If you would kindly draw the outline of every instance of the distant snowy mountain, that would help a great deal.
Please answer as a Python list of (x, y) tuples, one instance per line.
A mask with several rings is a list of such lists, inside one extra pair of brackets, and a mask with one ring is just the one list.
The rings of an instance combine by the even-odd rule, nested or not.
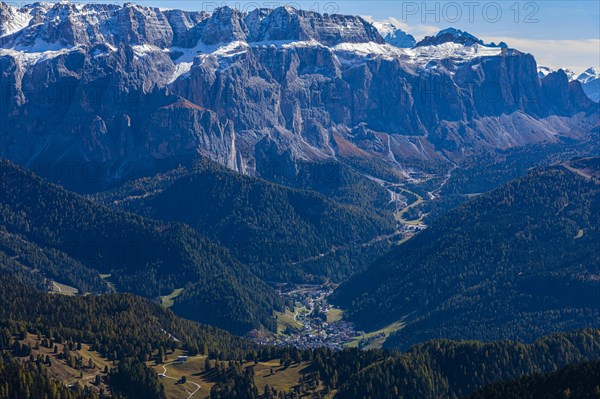
[(373, 24), (384, 39), (387, 43), (396, 47), (401, 48), (411, 48), (415, 46), (416, 42), (415, 38), (411, 35), (398, 28), (390, 22), (373, 22)]
[[(587, 70), (578, 76), (576, 73), (568, 69), (562, 69), (567, 76), (570, 82), (576, 80), (581, 83), (584, 93), (593, 101), (600, 102), (600, 69), (596, 67), (592, 67)], [(551, 68), (543, 66), (538, 66), (538, 75), (541, 80), (548, 75), (556, 71)]]
[(546, 66), (538, 65), (537, 69), (538, 71), (538, 77), (541, 79), (545, 78), (545, 77), (551, 73), (555, 72), (555, 70)]
[(468, 46), (478, 44), (482, 46), (490, 47), (507, 48), (506, 43), (502, 42), (499, 44), (492, 43), (486, 44), (480, 39), (473, 35), (465, 31), (453, 28), (447, 28), (439, 32), (434, 36), (428, 36), (416, 44), (418, 46), (424, 46), (437, 45), (451, 42)]
[[(538, 65), (538, 75), (541, 80), (551, 73), (558, 71), (551, 68), (544, 66)], [(577, 76), (576, 73), (569, 69), (564, 68), (560, 69), (563, 70), (567, 76), (569, 80), (570, 81), (577, 80)]]
[(590, 67), (590, 68), (577, 77), (577, 78), (580, 82), (585, 84), (598, 79), (600, 78), (600, 68), (596, 67)]
[(600, 102), (600, 68), (596, 67), (592, 67), (587, 70), (577, 77), (577, 80), (581, 82), (584, 91), (589, 98), (596, 102)]
[(567, 76), (570, 82), (571, 81), (577, 80), (577, 76), (575, 72), (569, 69), (563, 68), (562, 70), (564, 71)]

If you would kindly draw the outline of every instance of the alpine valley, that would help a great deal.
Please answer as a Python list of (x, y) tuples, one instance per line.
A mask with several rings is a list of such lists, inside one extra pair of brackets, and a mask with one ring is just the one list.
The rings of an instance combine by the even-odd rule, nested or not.
[(582, 74), (538, 65), (534, 56), (504, 43), (487, 43), (471, 33), (451, 27), (420, 39), (391, 24), (364, 17), (306, 11), (288, 6), (244, 12), (225, 6), (211, 12), (156, 8), (133, 4), (60, 3), (0, 4), (0, 398), (246, 399), (527, 398), (600, 398), (600, 142), (599, 69), (594, 65)]

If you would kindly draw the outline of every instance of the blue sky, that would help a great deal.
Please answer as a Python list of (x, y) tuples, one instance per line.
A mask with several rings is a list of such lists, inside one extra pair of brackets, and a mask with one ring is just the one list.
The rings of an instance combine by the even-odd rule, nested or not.
[(559, 1), (553, 0), (531, 1), (502, 0), (496, 1), (431, 1), (353, 0), (331, 1), (305, 0), (275, 1), (233, 0), (200, 1), (194, 0), (142, 0), (134, 3), (191, 10), (211, 10), (218, 6), (225, 4), (243, 9), (251, 10), (258, 7), (274, 7), (287, 4), (316, 11), (369, 16), (376, 20), (389, 20), (419, 38), (443, 28), (451, 26), (466, 30), (487, 41), (496, 41), (503, 40), (512, 47), (534, 54), (540, 64), (556, 68), (563, 67), (570, 68), (579, 73), (591, 66), (600, 66), (600, 0), (574, 1)]

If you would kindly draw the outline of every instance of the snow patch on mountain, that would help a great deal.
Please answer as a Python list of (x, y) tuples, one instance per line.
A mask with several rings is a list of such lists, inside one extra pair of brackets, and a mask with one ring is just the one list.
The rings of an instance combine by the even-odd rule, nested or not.
[(158, 50), (169, 52), (172, 56), (173, 61), (175, 65), (175, 70), (168, 84), (175, 82), (178, 78), (188, 76), (194, 64), (194, 60), (198, 58), (200, 62), (207, 57), (215, 57), (219, 59), (226, 58), (231, 58), (242, 54), (250, 49), (249, 43), (241, 41), (235, 41), (230, 43), (213, 45), (207, 45), (199, 41), (196, 46), (192, 48), (186, 48), (174, 47), (170, 49)]
[(385, 38), (386, 36), (394, 33), (398, 29), (395, 25), (390, 22), (372, 21), (371, 20), (372, 25), (377, 29), (381, 36)]
[[(299, 48), (317, 48), (330, 49), (338, 57), (339, 61), (345, 64), (352, 64), (358, 62), (363, 62), (369, 58), (378, 57), (388, 60), (396, 60), (420, 68), (431, 67), (430, 62), (449, 59), (457, 66), (470, 61), (476, 58), (497, 56), (502, 53), (502, 49), (483, 46), (478, 44), (469, 46), (453, 43), (446, 43), (434, 46), (424, 46), (411, 49), (405, 49), (386, 44), (372, 42), (360, 43), (340, 43), (330, 48), (315, 40), (296, 41), (282, 40), (250, 43), (236, 41), (222, 45), (206, 45), (200, 42), (192, 49), (174, 48), (167, 50), (172, 53), (176, 69), (171, 82), (188, 73), (193, 66), (194, 58), (216, 57), (218, 59), (235, 57), (244, 53), (253, 48), (262, 48), (273, 47), (284, 50)], [(142, 45), (143, 50), (149, 48)], [(166, 51), (156, 49), (154, 51)]]
[(4, 3), (0, 3), (0, 37), (8, 36), (19, 31), (28, 26), (33, 17), (28, 11), (27, 9), (17, 9), (17, 8)]
[(225, 57), (233, 57), (241, 54), (245, 52), (250, 48), (249, 44), (243, 41), (235, 41), (228, 43), (221, 43), (214, 45), (208, 45), (199, 41), (195, 47), (191, 48), (174, 47), (163, 51), (169, 51), (177, 56), (173, 57), (176, 64), (193, 62), (196, 57), (208, 56)]
[(176, 68), (174, 73), (170, 80), (166, 83), (170, 84), (174, 82), (178, 79), (183, 76), (187, 76), (191, 70), (193, 63), (194, 62), (181, 62), (176, 64)]
[(405, 55), (402, 50), (387, 44), (382, 44), (371, 42), (367, 43), (342, 43), (333, 47), (333, 49), (336, 53), (345, 54), (351, 54), (352, 56), (367, 57), (379, 56), (390, 59), (402, 57)]
[(0, 48), (0, 56), (7, 55), (16, 59), (23, 67), (27, 68), (39, 62), (51, 59), (82, 47), (74, 47), (64, 46), (59, 43), (49, 43), (39, 38), (37, 38), (30, 46), (24, 46), (20, 45), (13, 48), (6, 49)]
[(410, 56), (411, 61), (423, 67), (434, 61), (449, 60), (453, 61), (457, 65), (472, 61), (474, 58), (500, 56), (504, 50), (497, 47), (489, 47), (478, 44), (470, 45), (464, 45), (451, 42), (438, 45), (426, 46), (419, 46), (412, 49), (404, 49), (403, 52)]
[(146, 56), (147, 54), (155, 52), (159, 52), (164, 51), (158, 47), (152, 45), (146, 44), (142, 44), (144, 45), (133, 45), (132, 48), (136, 57), (138, 58), (142, 58)]
[(569, 69), (563, 69), (563, 70), (567, 76), (569, 80), (569, 81), (573, 81), (577, 79), (577, 76), (575, 72)]
[(545, 66), (539, 65), (538, 65), (537, 69), (538, 73), (538, 77), (541, 79), (545, 78), (545, 77), (551, 73), (555, 72), (554, 71), (553, 69)]
[[(539, 65), (538, 68), (538, 75), (541, 80), (551, 73), (553, 73), (557, 71), (557, 70), (544, 66)], [(564, 68), (561, 69), (565, 72), (570, 82), (571, 81), (577, 80), (577, 75), (572, 70)]]

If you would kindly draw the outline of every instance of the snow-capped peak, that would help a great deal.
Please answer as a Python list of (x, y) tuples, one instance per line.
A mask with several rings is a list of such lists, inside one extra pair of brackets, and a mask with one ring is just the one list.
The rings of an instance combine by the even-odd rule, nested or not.
[(477, 42), (481, 42), (482, 41), (470, 33), (454, 28), (447, 28), (441, 31), (435, 36), (439, 37), (445, 35), (452, 35), (455, 39), (462, 38), (466, 38)]
[(434, 36), (427, 36), (416, 45), (419, 46), (423, 46), (438, 45), (450, 42), (466, 45), (472, 45), (477, 44), (484, 45), (483, 41), (468, 32), (453, 28), (447, 28), (439, 32)]
[(540, 79), (542, 79), (546, 77), (546, 76), (559, 70), (562, 70), (567, 76), (569, 81), (578, 80), (577, 75), (573, 71), (569, 69), (563, 68), (557, 70), (544, 66), (539, 65), (538, 68), (538, 75)]
[(554, 71), (553, 69), (545, 66), (539, 65), (538, 65), (537, 69), (538, 73), (538, 77), (541, 79), (545, 78), (545, 77), (551, 73), (555, 72)]
[(600, 68), (596, 67), (591, 67), (577, 77), (577, 80), (584, 84), (600, 78)]
[(418, 46), (425, 46), (438, 45), (451, 42), (469, 46), (477, 44), (485, 47), (504, 48), (509, 47), (503, 42), (496, 44), (494, 43), (486, 44), (480, 39), (468, 32), (453, 28), (447, 28), (439, 32), (434, 36), (428, 36), (415, 45)]
[(390, 22), (380, 21), (369, 21), (378, 31), (382, 37), (386, 37), (388, 35), (393, 33), (398, 29), (395, 25)]
[(596, 67), (591, 67), (576, 78), (581, 84), (583, 89), (586, 94), (592, 101), (596, 102), (600, 102), (600, 68)]
[(568, 77), (569, 81), (573, 81), (577, 79), (577, 75), (572, 70), (564, 68), (562, 68), (562, 69)]
[(377, 30), (387, 43), (396, 47), (401, 48), (411, 48), (415, 46), (416, 42), (415, 38), (411, 35), (398, 28), (390, 22), (385, 22), (373, 21), (372, 24)]

